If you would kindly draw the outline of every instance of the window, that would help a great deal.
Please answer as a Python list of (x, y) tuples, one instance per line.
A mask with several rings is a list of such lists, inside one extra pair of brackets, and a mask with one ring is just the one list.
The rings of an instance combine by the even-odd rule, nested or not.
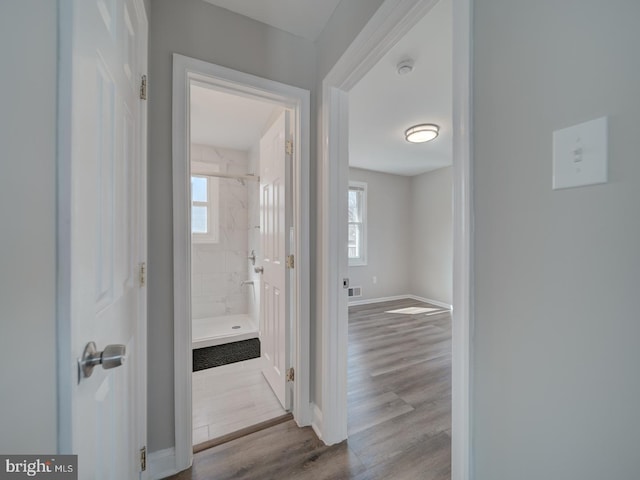
[(367, 193), (367, 184), (360, 182), (350, 182), (348, 194), (348, 257), (350, 266), (366, 265), (366, 215)]
[(192, 241), (196, 243), (219, 243), (219, 220), (218, 197), (218, 179), (208, 175), (214, 173), (219, 169), (214, 165), (200, 164), (196, 162), (192, 163), (191, 186), (191, 227)]

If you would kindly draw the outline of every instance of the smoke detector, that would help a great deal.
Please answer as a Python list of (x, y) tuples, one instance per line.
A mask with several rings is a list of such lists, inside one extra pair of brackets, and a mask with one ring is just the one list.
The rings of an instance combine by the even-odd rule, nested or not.
[(414, 61), (411, 59), (406, 59), (397, 64), (396, 68), (399, 75), (406, 75), (412, 72), (414, 65)]

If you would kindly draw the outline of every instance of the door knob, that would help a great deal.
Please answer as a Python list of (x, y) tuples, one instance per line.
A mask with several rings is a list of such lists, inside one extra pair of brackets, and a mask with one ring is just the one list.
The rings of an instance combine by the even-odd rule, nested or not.
[(264, 272), (264, 268), (262, 267), (254, 267), (254, 272), (257, 273), (262, 273)]
[(97, 351), (95, 342), (89, 342), (85, 347), (82, 357), (78, 360), (79, 368), (79, 380), (90, 377), (96, 365), (102, 365), (103, 369), (109, 369), (117, 367), (123, 364), (126, 358), (126, 349), (125, 345), (115, 344), (106, 346), (102, 352)]

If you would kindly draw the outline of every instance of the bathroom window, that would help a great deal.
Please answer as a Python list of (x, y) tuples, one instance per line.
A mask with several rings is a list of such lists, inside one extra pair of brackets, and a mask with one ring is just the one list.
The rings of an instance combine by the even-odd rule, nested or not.
[(219, 238), (218, 179), (209, 175), (218, 170), (216, 165), (202, 165), (192, 162), (191, 189), (191, 227), (192, 241), (196, 243), (219, 243)]
[(366, 265), (366, 226), (367, 183), (349, 181), (348, 200), (348, 249), (349, 265), (352, 266)]

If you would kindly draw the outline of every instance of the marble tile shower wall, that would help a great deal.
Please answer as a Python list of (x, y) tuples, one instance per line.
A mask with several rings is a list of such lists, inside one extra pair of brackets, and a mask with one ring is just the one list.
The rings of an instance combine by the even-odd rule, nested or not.
[[(219, 178), (219, 187), (219, 239), (219, 243), (192, 243), (192, 318), (197, 319), (217, 316), (248, 313), (246, 286), (241, 286), (242, 280), (247, 280), (248, 234), (248, 212), (247, 181), (244, 186), (239, 180)], [(215, 164), (219, 166), (219, 171), (223, 173), (244, 174), (248, 173), (248, 153), (241, 151), (191, 144), (191, 161)]]

